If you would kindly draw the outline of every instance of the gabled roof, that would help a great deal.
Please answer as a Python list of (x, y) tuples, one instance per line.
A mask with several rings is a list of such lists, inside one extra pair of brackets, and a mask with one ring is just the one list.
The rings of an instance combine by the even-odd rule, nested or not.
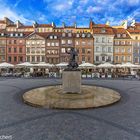
[(108, 35), (114, 35), (113, 28), (112, 28), (108, 26), (109, 27), (102, 26), (98, 27), (100, 26), (96, 27), (93, 27), (93, 34), (97, 34)]
[[(115, 38), (120, 39), (131, 39), (131, 38), (126, 29), (122, 28), (115, 28), (113, 29), (115, 36)], [(125, 37), (121, 35), (126, 34), (126, 36)], [(120, 37), (116, 36), (119, 34), (120, 34)]]

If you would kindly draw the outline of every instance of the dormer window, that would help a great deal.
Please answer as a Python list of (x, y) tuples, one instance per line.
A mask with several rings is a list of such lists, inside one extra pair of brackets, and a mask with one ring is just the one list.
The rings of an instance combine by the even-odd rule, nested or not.
[(102, 28), (101, 31), (101, 33), (105, 33), (106, 32), (105, 28)]
[(53, 36), (50, 36), (50, 39), (53, 39)]
[(85, 34), (83, 32), (82, 37), (85, 37)]
[(126, 37), (126, 34), (123, 34), (123, 37)]
[(120, 37), (122, 36), (119, 34), (117, 34), (118, 39)]
[(90, 32), (89, 34), (88, 32), (87, 37), (91, 37)]
[(76, 37), (80, 37), (80, 35), (78, 34), (76, 34)]

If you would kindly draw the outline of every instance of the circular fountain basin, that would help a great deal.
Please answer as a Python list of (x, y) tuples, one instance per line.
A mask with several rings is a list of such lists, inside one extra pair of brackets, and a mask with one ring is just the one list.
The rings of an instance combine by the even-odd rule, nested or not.
[(50, 86), (34, 89), (27, 92), (23, 94), (23, 98), (24, 102), (32, 106), (39, 107), (51, 108), (66, 109), (80, 109), (93, 108), (105, 106), (110, 105), (120, 100), (121, 98), (120, 94), (118, 92), (111, 89), (106, 88), (102, 87), (92, 86), (82, 85), (81, 88), (81, 93), (63, 93), (62, 88), (62, 86)]

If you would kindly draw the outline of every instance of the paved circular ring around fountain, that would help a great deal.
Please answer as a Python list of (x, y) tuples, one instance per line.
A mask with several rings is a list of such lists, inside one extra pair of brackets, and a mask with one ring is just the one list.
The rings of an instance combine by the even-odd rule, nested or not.
[(115, 103), (121, 99), (121, 97), (119, 93), (118, 92), (111, 89), (106, 88), (102, 87), (92, 86), (82, 85), (81, 88), (81, 93), (63, 93), (62, 86), (51, 86), (34, 89), (24, 93), (23, 98), (24, 102), (32, 106), (39, 107), (49, 108), (68, 109), (80, 109), (93, 108), (106, 106)]

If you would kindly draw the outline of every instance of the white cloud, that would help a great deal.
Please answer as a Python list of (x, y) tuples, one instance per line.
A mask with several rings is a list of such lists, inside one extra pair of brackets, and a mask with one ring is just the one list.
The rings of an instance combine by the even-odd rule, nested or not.
[(7, 6), (4, 2), (0, 1), (1, 2), (0, 9), (0, 17), (1, 19), (5, 17), (7, 17), (12, 20), (14, 21), (19, 20), (23, 23), (25, 24), (29, 23), (33, 23), (33, 21), (26, 18), (21, 14), (19, 14), (15, 11), (13, 11), (12, 8), (11, 10), (9, 6), (8, 8), (8, 4)]
[(95, 7), (89, 6), (86, 11), (88, 12), (86, 13), (90, 13), (99, 12), (103, 9), (100, 7), (95, 6), (97, 7)]
[(54, 1), (56, 2), (49, 3), (48, 7), (53, 9), (54, 10), (62, 12), (60, 11), (62, 11), (71, 9), (73, 5), (74, 1), (75, 0), (69, 0), (65, 1), (59, 0)]

